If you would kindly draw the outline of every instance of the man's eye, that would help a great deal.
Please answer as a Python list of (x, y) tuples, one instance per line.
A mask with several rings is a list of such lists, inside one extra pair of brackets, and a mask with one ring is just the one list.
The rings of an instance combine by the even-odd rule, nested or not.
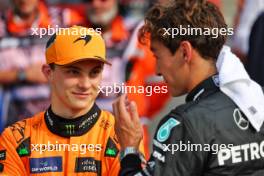
[(68, 70), (67, 73), (74, 75), (78, 75), (79, 73), (79, 71), (75, 70)]
[(91, 77), (95, 77), (100, 74), (101, 70), (97, 69), (98, 70), (93, 70), (90, 74)]

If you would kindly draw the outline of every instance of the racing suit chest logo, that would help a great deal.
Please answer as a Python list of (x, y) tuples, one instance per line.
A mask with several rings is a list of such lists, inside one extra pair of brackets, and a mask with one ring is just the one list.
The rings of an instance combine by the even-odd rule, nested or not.
[(180, 122), (173, 118), (171, 118), (167, 120), (159, 129), (157, 133), (157, 139), (159, 142), (163, 142), (167, 140), (169, 138), (171, 130), (172, 130), (172, 128), (180, 124)]
[(237, 126), (242, 130), (247, 130), (249, 127), (249, 121), (246, 119), (245, 118), (242, 113), (238, 108), (236, 108), (233, 113), (234, 120)]
[(83, 172), (87, 172), (96, 173), (99, 175), (101, 175), (101, 161), (97, 160), (93, 159), (95, 158), (89, 157), (78, 157), (80, 158), (76, 158), (75, 167), (75, 172), (79, 173)]
[(42, 158), (31, 158), (29, 159), (30, 165), (30, 173), (35, 174), (39, 173), (54, 172), (62, 172), (62, 157), (46, 157)]
[(71, 135), (75, 133), (75, 125), (67, 124), (69, 125), (65, 125), (66, 130), (67, 134)]

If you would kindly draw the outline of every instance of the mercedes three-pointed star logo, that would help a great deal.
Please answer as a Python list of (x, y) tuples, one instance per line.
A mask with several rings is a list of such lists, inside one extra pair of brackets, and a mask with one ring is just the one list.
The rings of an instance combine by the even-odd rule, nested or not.
[(249, 127), (249, 121), (246, 119), (245, 118), (242, 113), (238, 108), (236, 108), (233, 113), (234, 120), (238, 127), (242, 130), (247, 130)]

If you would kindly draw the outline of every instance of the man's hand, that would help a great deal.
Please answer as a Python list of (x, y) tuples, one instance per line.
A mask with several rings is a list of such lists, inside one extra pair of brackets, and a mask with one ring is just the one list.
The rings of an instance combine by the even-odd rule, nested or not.
[(125, 95), (121, 95), (113, 104), (113, 111), (116, 119), (115, 126), (115, 130), (122, 149), (124, 149), (127, 147), (134, 147), (138, 150), (140, 142), (142, 140), (143, 136), (143, 130), (140, 121), (137, 109), (136, 103), (132, 101), (132, 102), (128, 101), (127, 96)]

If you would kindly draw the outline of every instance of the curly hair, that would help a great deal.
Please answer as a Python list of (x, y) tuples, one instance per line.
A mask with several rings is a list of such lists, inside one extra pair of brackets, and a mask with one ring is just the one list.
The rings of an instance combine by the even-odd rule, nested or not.
[(206, 59), (213, 58), (211, 59), (216, 59), (221, 49), (226, 41), (226, 35), (220, 35), (216, 38), (213, 37), (212, 34), (208, 35), (176, 35), (175, 38), (170, 35), (164, 35), (165, 29), (185, 27), (186, 28), (197, 28), (204, 29), (206, 28), (211, 30), (216, 28), (221, 29), (226, 29), (227, 27), (223, 16), (219, 9), (213, 4), (204, 0), (176, 0), (168, 6), (154, 5), (147, 13), (145, 19), (145, 25), (140, 29), (139, 34), (139, 40), (144, 43), (149, 36), (149, 33), (152, 40), (155, 39), (160, 41), (173, 53), (175, 53), (179, 46), (181, 41), (189, 41), (193, 47), (198, 51), (200, 55)]

